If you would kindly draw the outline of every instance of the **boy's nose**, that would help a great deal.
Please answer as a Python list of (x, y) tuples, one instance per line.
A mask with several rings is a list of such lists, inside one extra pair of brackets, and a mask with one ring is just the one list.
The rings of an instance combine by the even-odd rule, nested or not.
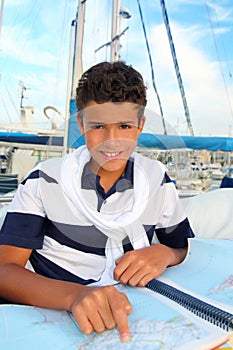
[(113, 127), (110, 127), (106, 129), (104, 137), (104, 145), (110, 147), (116, 147), (119, 143), (119, 138), (118, 131), (117, 129)]
[(119, 138), (118, 131), (117, 129), (113, 127), (108, 127), (110, 128), (106, 128), (105, 135), (105, 140), (115, 140)]
[(120, 145), (120, 139), (116, 138), (117, 137), (113, 138), (113, 137), (111, 138), (106, 138), (103, 143), (105, 147), (111, 148), (115, 148)]

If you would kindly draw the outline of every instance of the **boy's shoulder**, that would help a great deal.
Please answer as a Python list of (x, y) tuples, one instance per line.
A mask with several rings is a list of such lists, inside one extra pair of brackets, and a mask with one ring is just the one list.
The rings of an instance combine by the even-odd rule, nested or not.
[(139, 182), (146, 180), (149, 184), (150, 188), (156, 188), (162, 184), (164, 180), (166, 172), (165, 166), (159, 161), (137, 153), (135, 153), (134, 156), (134, 169), (135, 175), (139, 180)]
[(64, 158), (65, 157), (54, 157), (50, 158), (39, 163), (38, 162), (38, 166), (40, 167), (40, 169), (44, 168), (42, 169), (48, 169), (56, 167), (60, 167)]
[(141, 167), (145, 168), (149, 168), (157, 169), (163, 172), (167, 171), (166, 170), (166, 168), (164, 164), (159, 161), (155, 159), (150, 158), (139, 153), (135, 152), (134, 155), (134, 161), (139, 164), (140, 164)]
[[(40, 172), (44, 173), (49, 176), (56, 178), (60, 171), (63, 158), (64, 157), (54, 157), (49, 159), (41, 161), (32, 169), (26, 174), (25, 179), (26, 179), (33, 176), (33, 174), (40, 173)], [(40, 178), (40, 175), (38, 175), (38, 178)]]

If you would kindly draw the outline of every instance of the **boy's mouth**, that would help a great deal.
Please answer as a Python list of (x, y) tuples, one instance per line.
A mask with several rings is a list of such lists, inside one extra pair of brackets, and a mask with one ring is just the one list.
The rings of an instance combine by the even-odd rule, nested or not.
[(122, 152), (107, 152), (101, 151), (102, 155), (107, 159), (109, 160), (118, 159), (120, 155)]

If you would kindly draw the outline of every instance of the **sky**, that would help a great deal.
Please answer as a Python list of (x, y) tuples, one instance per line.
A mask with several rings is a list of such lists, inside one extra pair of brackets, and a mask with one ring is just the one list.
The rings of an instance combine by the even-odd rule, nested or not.
[[(76, 16), (78, 0), (5, 0), (0, 35), (0, 123), (20, 124), (20, 107), (22, 87), (27, 87), (24, 91), (23, 106), (34, 106), (34, 115), (35, 125), (43, 128), (50, 127), (50, 121), (44, 116), (43, 109), (47, 106), (54, 106), (61, 114), (48, 112), (58, 127), (62, 127), (66, 113), (68, 82), (68, 75), (71, 29), (71, 24)], [(166, 7), (178, 64), (194, 134), (198, 136), (233, 136), (233, 7), (232, 0), (166, 0)], [(140, 3), (151, 55), (155, 83), (161, 104), (165, 121), (170, 133), (185, 135), (189, 133), (183, 105), (159, 0), (141, 0)], [(146, 128), (152, 132), (157, 132), (157, 116), (160, 112), (157, 96), (153, 88), (152, 73), (140, 16), (137, 0), (121, 0), (121, 6), (132, 14), (129, 19), (121, 18), (121, 32), (128, 28), (120, 40), (121, 47), (120, 52), (121, 59), (141, 72), (147, 86), (148, 106), (148, 115)], [(83, 56), (83, 70), (87, 69), (94, 64), (104, 60), (110, 60), (109, 45), (95, 53), (96, 49), (110, 41), (111, 31), (111, 0), (86, 0), (86, 17), (84, 31)]]

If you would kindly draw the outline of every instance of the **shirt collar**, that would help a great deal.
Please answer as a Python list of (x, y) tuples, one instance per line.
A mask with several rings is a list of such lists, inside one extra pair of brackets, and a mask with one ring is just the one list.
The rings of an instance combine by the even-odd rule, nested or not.
[[(134, 162), (133, 158), (129, 158), (129, 159), (126, 166), (125, 171), (122, 175), (113, 186), (111, 190), (110, 188), (111, 193), (109, 194), (113, 194), (115, 192), (122, 192), (130, 188), (133, 188), (133, 180), (134, 166)], [(82, 189), (88, 189), (103, 192), (103, 189), (101, 188), (100, 181), (100, 177), (92, 172), (89, 168), (88, 163), (84, 166), (82, 177), (81, 184)]]

